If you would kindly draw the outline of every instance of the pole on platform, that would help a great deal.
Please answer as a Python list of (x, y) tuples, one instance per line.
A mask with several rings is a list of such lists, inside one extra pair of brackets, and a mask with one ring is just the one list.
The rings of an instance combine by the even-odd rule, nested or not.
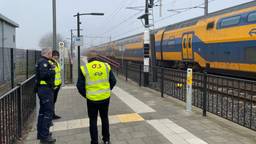
[[(80, 35), (80, 15), (78, 12), (76, 16), (77, 16), (77, 36), (79, 39)], [(77, 71), (78, 69), (78, 74), (79, 76), (80, 62), (80, 45), (77, 46), (77, 50), (78, 64), (78, 68)]]
[(188, 68), (187, 71), (187, 84), (186, 89), (187, 87), (186, 94), (186, 111), (191, 112), (192, 110), (192, 86), (193, 80), (192, 82), (193, 76), (193, 70), (190, 68)]
[(144, 85), (146, 88), (149, 84), (149, 54), (150, 38), (149, 21), (149, 5), (148, 0), (146, 0), (145, 11), (144, 20), (145, 18), (145, 23), (144, 40), (144, 70), (143, 68), (144, 76)]
[(70, 52), (70, 78), (72, 84), (73, 82), (73, 31), (71, 28), (71, 39)]
[(56, 24), (56, 0), (52, 0), (52, 7), (53, 21), (53, 50), (57, 50), (57, 39)]

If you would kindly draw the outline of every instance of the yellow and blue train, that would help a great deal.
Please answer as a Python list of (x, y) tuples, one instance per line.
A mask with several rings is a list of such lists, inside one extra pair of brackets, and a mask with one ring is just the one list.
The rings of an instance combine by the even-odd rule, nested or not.
[[(151, 42), (151, 56), (155, 56), (157, 64), (158, 65), (176, 68), (183, 68), (189, 65), (202, 69), (205, 68), (207, 63), (210, 64), (210, 70), (215, 72), (255, 77), (256, 71), (256, 1), (247, 3), (215, 12), (208, 15), (196, 18), (175, 24), (164, 27), (154, 31), (154, 41)], [(144, 53), (143, 44), (143, 33), (100, 45), (89, 49), (89, 54), (98, 54), (103, 55), (117, 59), (122, 59), (131, 61), (142, 62)]]

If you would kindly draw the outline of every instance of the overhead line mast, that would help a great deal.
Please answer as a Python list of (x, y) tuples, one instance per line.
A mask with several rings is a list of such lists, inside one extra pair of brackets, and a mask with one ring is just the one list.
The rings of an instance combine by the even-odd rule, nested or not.
[(150, 12), (149, 14), (149, 9), (152, 9), (154, 6), (154, 0), (145, 0), (145, 14), (141, 15), (143, 16), (138, 17), (138, 19), (144, 19), (145, 21), (144, 28), (145, 26), (144, 37), (144, 61), (143, 59), (144, 66), (143, 70), (144, 74), (144, 84), (142, 85), (147, 86), (149, 85), (149, 63), (150, 59), (149, 61), (150, 41), (150, 27), (151, 25), (149, 23), (149, 18)]
[(208, 15), (208, 8), (209, 4), (208, 6), (209, 2), (208, 0), (205, 0), (204, 13), (205, 16)]

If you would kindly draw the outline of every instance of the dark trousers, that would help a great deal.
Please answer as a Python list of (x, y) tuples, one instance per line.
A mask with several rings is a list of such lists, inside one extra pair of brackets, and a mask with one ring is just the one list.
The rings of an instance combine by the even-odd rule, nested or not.
[(38, 95), (40, 102), (40, 106), (38, 118), (37, 129), (37, 135), (39, 139), (45, 139), (49, 137), (49, 132), (50, 124), (52, 123), (53, 109), (53, 91), (51, 88), (44, 86), (39, 86), (38, 89)]
[(102, 131), (103, 141), (109, 141), (110, 139), (109, 126), (108, 111), (109, 107), (109, 103), (110, 99), (108, 99), (103, 101), (98, 102), (94, 102), (89, 100), (87, 100), (87, 105), (88, 113), (90, 124), (90, 130), (91, 140), (91, 144), (98, 144), (98, 134), (97, 125), (97, 121), (98, 111), (100, 114), (102, 125)]
[(54, 116), (55, 114), (55, 104), (57, 100), (58, 95), (60, 88), (60, 86), (55, 89), (54, 90)]

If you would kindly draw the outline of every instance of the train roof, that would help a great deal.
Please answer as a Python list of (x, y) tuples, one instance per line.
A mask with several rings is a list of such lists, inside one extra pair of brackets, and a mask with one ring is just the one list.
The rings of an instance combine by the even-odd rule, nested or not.
[(162, 29), (169, 30), (174, 29), (181, 28), (189, 26), (195, 25), (199, 20), (209, 18), (220, 15), (236, 11), (252, 7), (252, 6), (256, 6), (256, 1), (253, 1), (249, 2), (242, 4), (232, 7), (224, 9), (214, 12), (210, 13), (206, 16), (201, 16), (187, 20), (183, 21), (173, 24), (169, 25), (165, 27), (159, 28), (158, 30)]

